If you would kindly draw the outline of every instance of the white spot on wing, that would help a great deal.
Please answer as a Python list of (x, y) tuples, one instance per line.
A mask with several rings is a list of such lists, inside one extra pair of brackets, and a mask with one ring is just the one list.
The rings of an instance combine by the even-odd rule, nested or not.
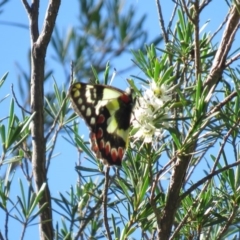
[(99, 115), (99, 111), (101, 107), (106, 106), (106, 104), (110, 101), (108, 100), (101, 100), (100, 102), (99, 100), (95, 107), (96, 113), (98, 115)]
[(77, 101), (79, 105), (81, 105), (83, 101), (82, 100), (80, 97)]
[(86, 112), (86, 116), (88, 116), (88, 117), (92, 115), (92, 113), (91, 108), (87, 108)]
[(86, 95), (86, 99), (88, 103), (92, 103), (93, 101), (92, 100), (91, 91), (94, 91), (93, 86), (89, 86), (86, 88), (85, 97)]
[(90, 121), (90, 125), (95, 125), (96, 121), (94, 117), (91, 117)]

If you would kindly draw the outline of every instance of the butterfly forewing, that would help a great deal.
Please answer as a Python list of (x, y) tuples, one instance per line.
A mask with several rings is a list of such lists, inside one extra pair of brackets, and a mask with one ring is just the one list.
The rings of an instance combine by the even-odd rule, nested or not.
[(120, 165), (128, 143), (128, 135), (129, 131), (131, 114), (133, 106), (133, 102), (132, 95), (125, 92), (119, 89), (104, 85), (92, 85), (78, 82), (72, 85), (69, 92), (74, 110), (85, 120), (90, 129), (91, 148), (96, 155), (96, 157), (102, 160), (105, 164), (112, 165)]

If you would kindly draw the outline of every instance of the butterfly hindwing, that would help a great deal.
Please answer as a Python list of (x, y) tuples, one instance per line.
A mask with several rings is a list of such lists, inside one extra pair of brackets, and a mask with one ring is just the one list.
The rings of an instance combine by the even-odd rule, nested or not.
[(131, 114), (133, 106), (133, 101), (131, 93), (127, 93), (119, 89), (104, 85), (92, 85), (78, 82), (73, 84), (70, 89), (69, 92), (74, 110), (85, 120), (90, 129), (91, 148), (96, 155), (96, 157), (102, 160), (105, 164), (112, 165), (120, 165), (128, 143), (128, 135), (129, 131)]

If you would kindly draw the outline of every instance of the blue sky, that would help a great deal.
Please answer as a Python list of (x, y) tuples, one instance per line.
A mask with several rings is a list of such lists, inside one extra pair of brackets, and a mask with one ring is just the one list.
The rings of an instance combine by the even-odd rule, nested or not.
[[(11, 22), (28, 25), (28, 18), (25, 10), (20, 0), (12, 0), (3, 8), (4, 12), (0, 16), (0, 27), (1, 31), (0, 46), (0, 76), (4, 76), (4, 73), (9, 72), (9, 75), (5, 84), (1, 89), (0, 95), (0, 99), (11, 91), (10, 85), (13, 84), (18, 98), (17, 83), (17, 76), (19, 73), (16, 63), (20, 64), (22, 68), (28, 71), (29, 67), (27, 52), (29, 49), (29, 33), (28, 29), (11, 26), (3, 24), (3, 22)], [(75, 149), (63, 140), (58, 143), (55, 154), (61, 154), (51, 161), (51, 167), (48, 175), (51, 192), (53, 196), (58, 197), (59, 191), (64, 192), (69, 191), (71, 185), (76, 185), (77, 176), (74, 169), (77, 158), (77, 153)], [(149, 39), (153, 39), (161, 33), (156, 8), (155, 1), (138, 0), (140, 1), (129, 1), (136, 6), (137, 16), (141, 16), (143, 13), (147, 13), (147, 20), (144, 27), (149, 30), (150, 35)], [(71, 1), (63, 0), (60, 9), (57, 20), (57, 24), (61, 32), (65, 32), (76, 23), (78, 15), (78, 5), (77, 1)], [(227, 9), (224, 1), (213, 1), (211, 10), (216, 8), (216, 12), (209, 11), (203, 12), (203, 18), (200, 24), (204, 24), (207, 20), (212, 19), (206, 29), (207, 32), (216, 29), (225, 15)], [(54, 76), (60, 87), (64, 82), (64, 77), (62, 69), (51, 60), (53, 52), (50, 47), (46, 56), (46, 60), (51, 63), (54, 70)], [(114, 66), (118, 71), (132, 64), (131, 58), (120, 59), (114, 62)], [(171, 15), (172, 6), (171, 1), (162, 1), (160, 2), (167, 2), (164, 7), (163, 11), (167, 23)], [(9, 239), (19, 239), (21, 232), (21, 226), (16, 224), (13, 231), (9, 231)], [(18, 170), (15, 177), (13, 188), (17, 190), (11, 193), (13, 197), (19, 194), (19, 183), (17, 179), (24, 178)], [(4, 117), (8, 114), (8, 108), (11, 96), (0, 105), (3, 110), (0, 114), (0, 119)], [(45, 10), (48, 0), (41, 1), (40, 16), (40, 27), (45, 14)], [(25, 239), (32, 239), (32, 233), (37, 231), (37, 226), (28, 229)], [(0, 222), (4, 222), (2, 211), (0, 211)], [(129, 73), (118, 77), (126, 79), (129, 75)], [(54, 85), (51, 79), (48, 84), (50, 88)], [(131, 74), (138, 75), (138, 70), (135, 69)], [(85, 135), (88, 136), (87, 130)], [(3, 230), (1, 226), (0, 229)]]

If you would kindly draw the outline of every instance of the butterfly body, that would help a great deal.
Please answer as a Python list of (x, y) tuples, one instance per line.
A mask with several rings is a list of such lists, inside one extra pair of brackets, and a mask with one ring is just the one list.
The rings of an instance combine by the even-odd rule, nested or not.
[(111, 165), (121, 165), (122, 159), (128, 144), (128, 139), (131, 115), (134, 104), (134, 101), (131, 94), (110, 86), (102, 85), (98, 84), (94, 85), (78, 82), (71, 85), (69, 92), (73, 108), (86, 122), (90, 129), (90, 134), (91, 148), (97, 158), (102, 160), (104, 164)]

